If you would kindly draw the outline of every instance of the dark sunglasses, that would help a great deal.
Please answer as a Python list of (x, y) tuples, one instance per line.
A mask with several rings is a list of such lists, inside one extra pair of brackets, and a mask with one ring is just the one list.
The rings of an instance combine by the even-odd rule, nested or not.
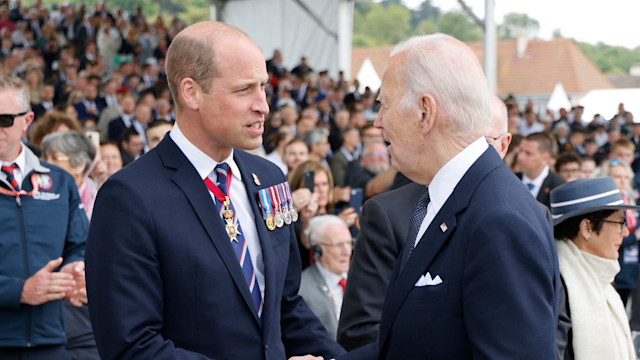
[(13, 126), (15, 118), (21, 116), (25, 115), (29, 112), (27, 111), (17, 114), (0, 114), (0, 127), (9, 127)]

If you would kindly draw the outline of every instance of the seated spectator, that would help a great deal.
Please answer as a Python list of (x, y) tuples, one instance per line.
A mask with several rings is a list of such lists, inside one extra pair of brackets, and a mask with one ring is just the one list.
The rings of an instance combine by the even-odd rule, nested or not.
[(364, 145), (362, 156), (359, 160), (355, 160), (349, 163), (346, 169), (344, 181), (346, 185), (352, 188), (360, 188), (364, 190), (365, 198), (370, 198), (387, 190), (394, 181), (397, 171), (390, 166), (390, 160), (386, 145), (383, 141), (377, 140), (372, 140)]
[(138, 159), (143, 153), (144, 145), (142, 138), (138, 132), (133, 126), (129, 128), (125, 129), (121, 137), (120, 143), (120, 149), (123, 167), (127, 165)]
[(29, 142), (32, 147), (39, 152), (43, 140), (46, 135), (54, 132), (67, 131), (71, 130), (81, 132), (81, 125), (75, 120), (64, 113), (57, 111), (52, 111), (45, 114), (29, 131)]
[(554, 166), (556, 174), (557, 174), (567, 182), (575, 180), (581, 178), (580, 170), (581, 172), (580, 164), (580, 160), (578, 156), (571, 152), (565, 152), (557, 158)]
[(585, 155), (584, 154), (581, 158), (580, 165), (581, 163), (580, 170), (580, 177), (583, 178), (591, 178), (596, 177), (596, 165), (595, 161), (592, 157)]
[(328, 169), (329, 167), (327, 159), (328, 154), (330, 149), (330, 145), (328, 139), (329, 131), (322, 127), (316, 127), (304, 135), (303, 138), (309, 149), (309, 159), (320, 163)]
[(46, 112), (50, 111), (54, 109), (54, 103), (53, 103), (55, 92), (55, 87), (51, 84), (43, 84), (39, 90), (39, 97), (40, 101), (36, 103), (32, 103), (32, 108), (34, 112), (35, 116), (34, 121), (36, 121), (44, 116)]
[(626, 223), (625, 209), (639, 209), (640, 207), (623, 204), (622, 198), (612, 178), (607, 178), (581, 179), (567, 183), (551, 191), (551, 209), (554, 219), (554, 234), (556, 241), (561, 281), (565, 296), (560, 297), (560, 320), (558, 337), (566, 340), (566, 349), (559, 349), (559, 353), (571, 359), (637, 359), (624, 306), (612, 284), (615, 275), (620, 271), (618, 247), (629, 233)]
[(112, 142), (108, 142), (100, 145), (98, 153), (99, 162), (94, 166), (90, 175), (93, 179), (97, 189), (99, 189), (108, 178), (122, 168), (122, 159), (120, 151), (117, 144)]
[(304, 298), (309, 307), (322, 323), (332, 339), (336, 339), (338, 322), (353, 248), (353, 240), (347, 224), (337, 216), (327, 215), (313, 218), (309, 225), (309, 240), (314, 259), (314, 265), (309, 267), (302, 272), (299, 294)]
[(283, 160), (285, 151), (285, 147), (289, 144), (293, 137), (290, 126), (286, 125), (283, 125), (278, 128), (278, 132), (272, 134), (269, 138), (272, 138), (275, 145), (274, 149), (265, 157), (278, 166), (286, 176), (288, 172), (288, 167)]
[(287, 165), (288, 171), (287, 173), (291, 172), (292, 170), (300, 164), (308, 160), (309, 160), (309, 151), (308, 147), (304, 141), (298, 138), (294, 138), (285, 145), (283, 156), (283, 162)]
[[(130, 94), (125, 94), (122, 98), (120, 102), (121, 110), (120, 115), (116, 118), (108, 122), (108, 127), (107, 132), (109, 141), (118, 141), (123, 131), (127, 128), (131, 127), (133, 123), (134, 118), (134, 114), (136, 107), (136, 100), (134, 96)], [(98, 126), (100, 127), (100, 123)]]
[(89, 219), (91, 218), (94, 203), (97, 190), (91, 179), (87, 177), (89, 170), (96, 155), (96, 150), (89, 139), (78, 131), (61, 131), (49, 134), (43, 139), (42, 146), (42, 157), (44, 161), (60, 167), (69, 173), (73, 177), (78, 188), (83, 205)]
[(172, 129), (173, 125), (172, 123), (167, 121), (161, 120), (153, 121), (145, 131), (145, 135), (147, 140), (147, 151), (151, 150), (154, 148), (162, 141), (166, 134), (168, 132)]
[(542, 202), (545, 206), (550, 207), (550, 191), (565, 182), (560, 176), (550, 171), (550, 165), (553, 149), (552, 140), (545, 133), (533, 133), (524, 138), (521, 143), (517, 158), (518, 165), (521, 172), (516, 174), (522, 181), (537, 201)]
[[(320, 215), (333, 214), (337, 215), (350, 226), (355, 226), (355, 229), (359, 230), (358, 215), (353, 208), (337, 209), (335, 207), (333, 181), (330, 171), (319, 163), (313, 160), (309, 160), (300, 164), (288, 174), (288, 179), (291, 186), (295, 207), (299, 214), (299, 221), (295, 223), (295, 229), (299, 244), (303, 268), (305, 268), (310, 264), (309, 253), (310, 246), (306, 231), (312, 218)], [(314, 184), (312, 193), (309, 189), (304, 188), (304, 177), (305, 171), (311, 171), (313, 175)], [(348, 198), (343, 200), (350, 201)]]
[(358, 130), (354, 128), (350, 128), (343, 131), (341, 136), (342, 140), (342, 145), (334, 154), (330, 161), (330, 168), (335, 180), (335, 185), (341, 187), (345, 187), (345, 175), (347, 167), (350, 162), (359, 159), (359, 151), (358, 147), (360, 143), (360, 135)]

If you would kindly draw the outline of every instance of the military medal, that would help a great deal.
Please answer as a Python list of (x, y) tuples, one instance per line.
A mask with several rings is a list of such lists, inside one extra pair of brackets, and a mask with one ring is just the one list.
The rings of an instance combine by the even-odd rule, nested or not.
[(276, 222), (274, 217), (271, 213), (272, 207), (268, 191), (268, 189), (263, 189), (259, 191), (260, 203), (262, 209), (263, 217), (268, 230), (273, 231), (276, 227)]
[(270, 187), (271, 199), (273, 200), (275, 211), (275, 215), (276, 225), (279, 229), (280, 228), (284, 225), (284, 218), (281, 207), (282, 203), (277, 190), (277, 186), (272, 186)]
[[(220, 188), (213, 183), (209, 177), (207, 177), (203, 181), (210, 192), (211, 190), (217, 201), (221, 203), (221, 214), (225, 222), (225, 229), (231, 241), (238, 243), (238, 236), (242, 235), (238, 228), (240, 224), (238, 222), (235, 217), (234, 211), (230, 207), (231, 203), (228, 194), (224, 194)], [(226, 177), (227, 181), (226, 188), (228, 193), (230, 188), (231, 176), (231, 169), (228, 168)]]
[(290, 206), (290, 210), (292, 222), (296, 222), (298, 219), (298, 214), (294, 206), (293, 200), (288, 182), (284, 183), (286, 193)]
[(280, 195), (283, 200), (284, 208), (283, 214), (284, 216), (284, 221), (286, 225), (290, 225), (292, 221), (291, 212), (290, 214), (289, 208), (288, 199), (285, 195), (284, 186), (284, 184), (279, 184), (278, 187), (278, 191)]

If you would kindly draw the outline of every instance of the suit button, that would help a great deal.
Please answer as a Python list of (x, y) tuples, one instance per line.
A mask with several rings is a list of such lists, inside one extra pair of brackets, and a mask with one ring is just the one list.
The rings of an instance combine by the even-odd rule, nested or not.
[(265, 344), (264, 346), (265, 350), (268, 350), (269, 347), (268, 344)]

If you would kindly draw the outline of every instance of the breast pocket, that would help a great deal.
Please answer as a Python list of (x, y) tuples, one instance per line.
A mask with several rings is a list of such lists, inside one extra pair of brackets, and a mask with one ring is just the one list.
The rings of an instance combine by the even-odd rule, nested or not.
[(407, 296), (407, 299), (412, 299), (417, 300), (433, 298), (444, 296), (446, 296), (448, 291), (448, 285), (447, 281), (437, 285), (429, 286), (431, 285), (423, 286), (414, 286)]

